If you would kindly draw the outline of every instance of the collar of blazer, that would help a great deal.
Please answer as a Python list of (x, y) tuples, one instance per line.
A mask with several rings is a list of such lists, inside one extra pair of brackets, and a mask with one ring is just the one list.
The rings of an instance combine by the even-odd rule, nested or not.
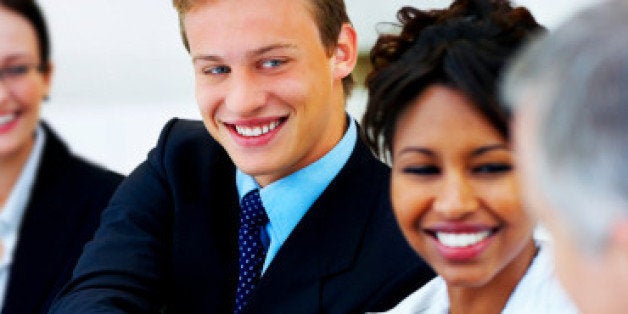
[[(280, 249), (261, 279), (256, 300), (266, 300), (266, 294), (272, 295), (277, 287), (293, 287), (297, 290), (308, 291), (301, 285), (318, 284), (320, 278), (329, 278), (341, 273), (354, 265), (364, 239), (370, 219), (387, 198), (388, 171), (386, 167), (376, 160), (366, 146), (358, 141), (349, 161), (305, 215)], [(319, 289), (313, 285), (311, 289)]]

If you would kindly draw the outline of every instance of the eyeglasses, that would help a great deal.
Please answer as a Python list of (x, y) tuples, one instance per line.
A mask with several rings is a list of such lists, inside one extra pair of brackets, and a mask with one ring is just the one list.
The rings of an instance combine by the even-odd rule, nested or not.
[(36, 70), (40, 72), (46, 71), (42, 65), (34, 64), (19, 64), (7, 66), (0, 68), (0, 80), (9, 85), (14, 85), (19, 84), (24, 81), (32, 70)]

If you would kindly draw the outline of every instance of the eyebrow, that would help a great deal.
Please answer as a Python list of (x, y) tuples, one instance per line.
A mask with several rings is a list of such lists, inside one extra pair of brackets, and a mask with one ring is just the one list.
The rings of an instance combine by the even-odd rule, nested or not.
[(430, 157), (432, 157), (436, 156), (436, 153), (431, 150), (426, 148), (420, 147), (410, 146), (412, 147), (407, 147), (403, 149), (399, 152), (399, 155), (402, 155), (406, 153), (418, 153), (426, 155)]
[[(483, 146), (473, 150), (470, 154), (473, 158), (491, 151), (497, 150), (501, 150), (512, 151), (507, 145), (501, 144), (495, 144), (491, 145)], [(414, 146), (410, 146), (412, 147), (407, 147), (401, 150), (398, 155), (401, 155), (407, 153), (417, 153), (425, 155), (429, 157), (437, 156), (435, 152), (427, 148)]]
[[(283, 49), (296, 50), (296, 45), (292, 44), (285, 44), (280, 43), (276, 44), (273, 44), (265, 46), (246, 52), (246, 56), (250, 58), (250, 57), (254, 57), (259, 56), (272, 51), (277, 50)], [(223, 58), (219, 56), (210, 54), (208, 55), (200, 55), (192, 57), (192, 62), (196, 62), (197, 60), (210, 61), (221, 61)]]
[(28, 54), (23, 53), (19, 53), (17, 54), (13, 54), (6, 56), (4, 59), (0, 60), (4, 63), (12, 62), (18, 60), (27, 59), (31, 59), (31, 56)]
[(473, 158), (491, 151), (498, 150), (502, 150), (511, 151), (512, 149), (506, 145), (504, 144), (495, 144), (493, 145), (489, 145), (481, 147), (478, 148), (472, 151), (471, 155)]

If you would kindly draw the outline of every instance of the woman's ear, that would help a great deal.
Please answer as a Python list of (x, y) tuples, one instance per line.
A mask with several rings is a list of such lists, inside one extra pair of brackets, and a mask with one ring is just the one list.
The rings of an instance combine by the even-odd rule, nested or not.
[(335, 79), (342, 79), (350, 74), (353, 70), (357, 62), (358, 49), (357, 44), (357, 37), (355, 29), (349, 23), (344, 23), (341, 28), (338, 38), (338, 41), (332, 58), (333, 66), (333, 75)]
[(43, 79), (43, 83), (45, 88), (42, 94), (44, 100), (48, 100), (50, 92), (51, 86), (52, 77), (54, 70), (54, 65), (53, 63), (49, 61), (46, 66), (46, 70), (42, 73)]

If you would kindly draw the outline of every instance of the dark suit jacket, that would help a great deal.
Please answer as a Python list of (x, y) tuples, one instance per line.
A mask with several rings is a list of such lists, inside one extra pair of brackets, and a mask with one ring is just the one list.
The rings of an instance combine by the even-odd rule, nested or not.
[[(92, 313), (98, 310), (109, 313), (233, 313), (238, 270), (238, 253), (237, 238), (239, 206), (235, 182), (235, 167), (222, 147), (212, 139), (200, 122), (173, 120), (165, 127), (156, 148), (151, 151), (147, 160), (122, 183), (104, 214), (101, 226), (81, 257), (71, 281), (53, 307), (52, 313)], [(433, 273), (406, 244), (391, 213), (388, 197), (389, 169), (374, 158), (365, 145), (359, 141), (346, 165), (305, 215), (280, 249), (262, 278), (249, 304), (250, 313), (351, 313), (391, 306), (431, 278)]]
[(122, 180), (122, 176), (95, 166), (71, 154), (66, 147), (47, 125), (43, 124), (46, 140), (34, 186), (22, 220), (10, 272), (2, 314), (46, 313), (55, 296), (67, 281), (84, 245), (92, 236), (98, 224), (100, 215), (117, 185)]

